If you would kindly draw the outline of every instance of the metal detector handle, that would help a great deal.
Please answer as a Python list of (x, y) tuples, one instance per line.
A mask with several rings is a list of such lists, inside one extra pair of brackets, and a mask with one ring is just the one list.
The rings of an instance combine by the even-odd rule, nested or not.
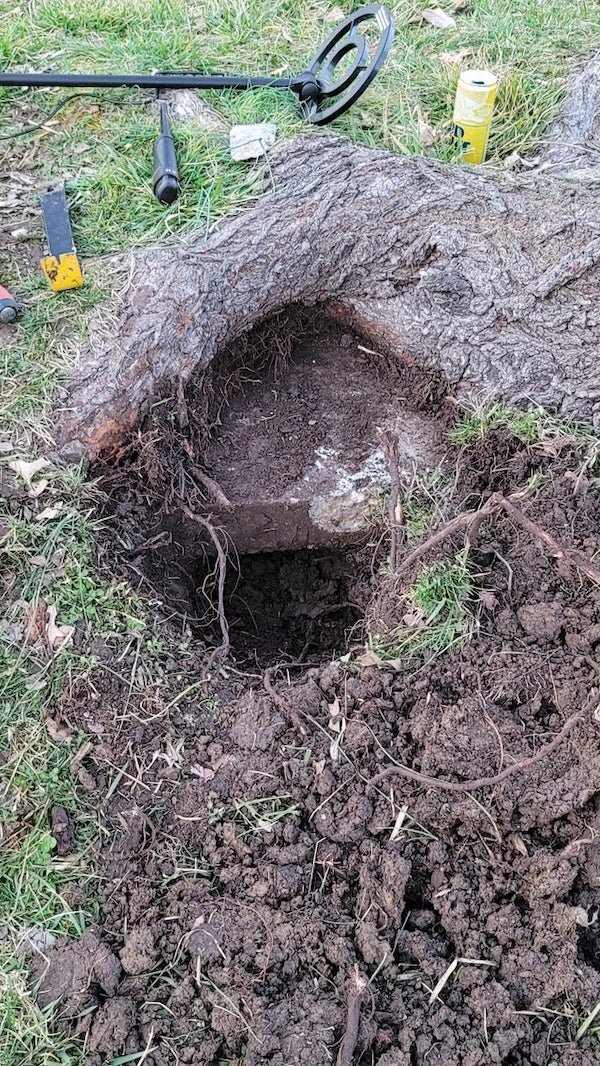
[(175, 146), (170, 127), (167, 101), (159, 101), (160, 115), (160, 132), (154, 143), (153, 151), (154, 161), (153, 184), (153, 193), (158, 202), (163, 205), (170, 205), (177, 199), (180, 190), (178, 166)]

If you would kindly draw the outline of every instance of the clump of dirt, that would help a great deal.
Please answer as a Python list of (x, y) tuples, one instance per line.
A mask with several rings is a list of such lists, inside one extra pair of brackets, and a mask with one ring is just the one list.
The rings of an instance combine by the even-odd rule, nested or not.
[[(80, 941), (60, 943), (38, 969), (44, 1003), (55, 998), (88, 1037), (87, 1066), (104, 1066), (114, 1058), (143, 1054), (146, 1066), (228, 1063), (325, 1066), (335, 1060), (347, 1023), (348, 996), (358, 977), (367, 980), (352, 1062), (357, 1066), (552, 1066), (592, 1066), (599, 1060), (593, 1026), (576, 1040), (578, 1028), (600, 998), (599, 873), (600, 737), (598, 733), (600, 601), (599, 588), (547, 551), (501, 512), (480, 527), (470, 554), (482, 595), (477, 634), (460, 652), (398, 671), (356, 667), (353, 657), (271, 675), (277, 699), (261, 677), (224, 669), (209, 683), (198, 674), (194, 649), (164, 662), (158, 679), (152, 671), (134, 686), (101, 669), (63, 696), (60, 713), (92, 737), (76, 771), (103, 814), (105, 844), (100, 856), (99, 927)], [(485, 441), (462, 456), (454, 505), (481, 503), (491, 482), (507, 493), (521, 487), (523, 469), (543, 470), (546, 478), (527, 502), (527, 513), (560, 540), (592, 557), (600, 550), (600, 500), (594, 483), (573, 475), (571, 457), (538, 455), (516, 444), (500, 476)], [(550, 741), (577, 710), (577, 723), (550, 755), (495, 785), (470, 792), (427, 786), (398, 774), (371, 785), (377, 773), (398, 764), (452, 783), (494, 774), (529, 758)], [(256, 615), (252, 640), (268, 642), (274, 601), (258, 570), (269, 562), (256, 559), (240, 610), (240, 640)], [(117, 672), (127, 678), (137, 666), (133, 651)], [(304, 630), (291, 632), (288, 650), (294, 654)], [(454, 550), (454, 540), (430, 556)], [(326, 595), (345, 596), (340, 585)]]

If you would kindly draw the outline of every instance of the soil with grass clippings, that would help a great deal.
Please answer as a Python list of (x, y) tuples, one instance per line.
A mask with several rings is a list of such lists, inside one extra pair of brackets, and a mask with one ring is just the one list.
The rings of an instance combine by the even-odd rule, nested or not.
[[(504, 514), (484, 523), (471, 552), (479, 615), (478, 630), (463, 650), (395, 671), (332, 661), (314, 646), (317, 665), (278, 671), (272, 680), (283, 703), (273, 704), (258, 674), (226, 667), (209, 685), (192, 671), (195, 644), (141, 673), (134, 655), (109, 674), (101, 667), (63, 696), (60, 712), (92, 738), (76, 770), (103, 818), (98, 927), (77, 942), (61, 941), (36, 968), (43, 1004), (57, 998), (69, 1023), (87, 1035), (86, 1066), (105, 1066), (121, 1056), (143, 1055), (145, 1065), (325, 1066), (335, 1060), (346, 1024), (348, 986), (357, 972), (368, 979), (353, 1060), (355, 1066), (593, 1066), (599, 1059), (598, 1033), (582, 1024), (600, 999), (600, 658), (600, 589), (550, 556)], [(551, 454), (525, 448), (507, 433), (495, 433), (462, 454), (452, 508), (472, 507), (495, 491), (511, 492), (536, 472), (543, 475), (526, 511), (558, 539), (592, 557), (600, 551), (600, 498), (595, 480), (577, 474), (580, 458), (569, 444)], [(474, 793), (446, 792), (395, 776), (370, 788), (371, 779), (394, 761), (440, 779), (459, 781), (494, 774), (544, 746), (577, 709), (583, 716), (557, 750), (531, 768)], [(285, 705), (294, 709), (307, 731), (301, 737), (290, 724)], [(448, 555), (464, 543), (464, 534), (432, 555)], [(382, 577), (371, 579), (370, 596), (380, 596)]]

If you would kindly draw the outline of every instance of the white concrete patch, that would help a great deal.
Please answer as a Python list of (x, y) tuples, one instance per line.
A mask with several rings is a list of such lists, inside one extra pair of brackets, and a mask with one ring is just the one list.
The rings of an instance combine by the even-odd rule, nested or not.
[(249, 125), (238, 125), (231, 128), (229, 136), (231, 157), (235, 161), (241, 161), (255, 159), (265, 155), (268, 150), (275, 144), (277, 130), (275, 125), (270, 123), (262, 123)]

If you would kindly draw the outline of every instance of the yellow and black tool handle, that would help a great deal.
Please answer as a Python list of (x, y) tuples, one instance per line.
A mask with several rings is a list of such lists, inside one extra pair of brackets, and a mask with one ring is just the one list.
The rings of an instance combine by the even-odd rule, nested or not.
[(46, 191), (40, 195), (40, 200), (47, 239), (49, 254), (40, 260), (40, 264), (52, 290), (57, 292), (80, 287), (83, 283), (82, 271), (75, 248), (64, 186)]

